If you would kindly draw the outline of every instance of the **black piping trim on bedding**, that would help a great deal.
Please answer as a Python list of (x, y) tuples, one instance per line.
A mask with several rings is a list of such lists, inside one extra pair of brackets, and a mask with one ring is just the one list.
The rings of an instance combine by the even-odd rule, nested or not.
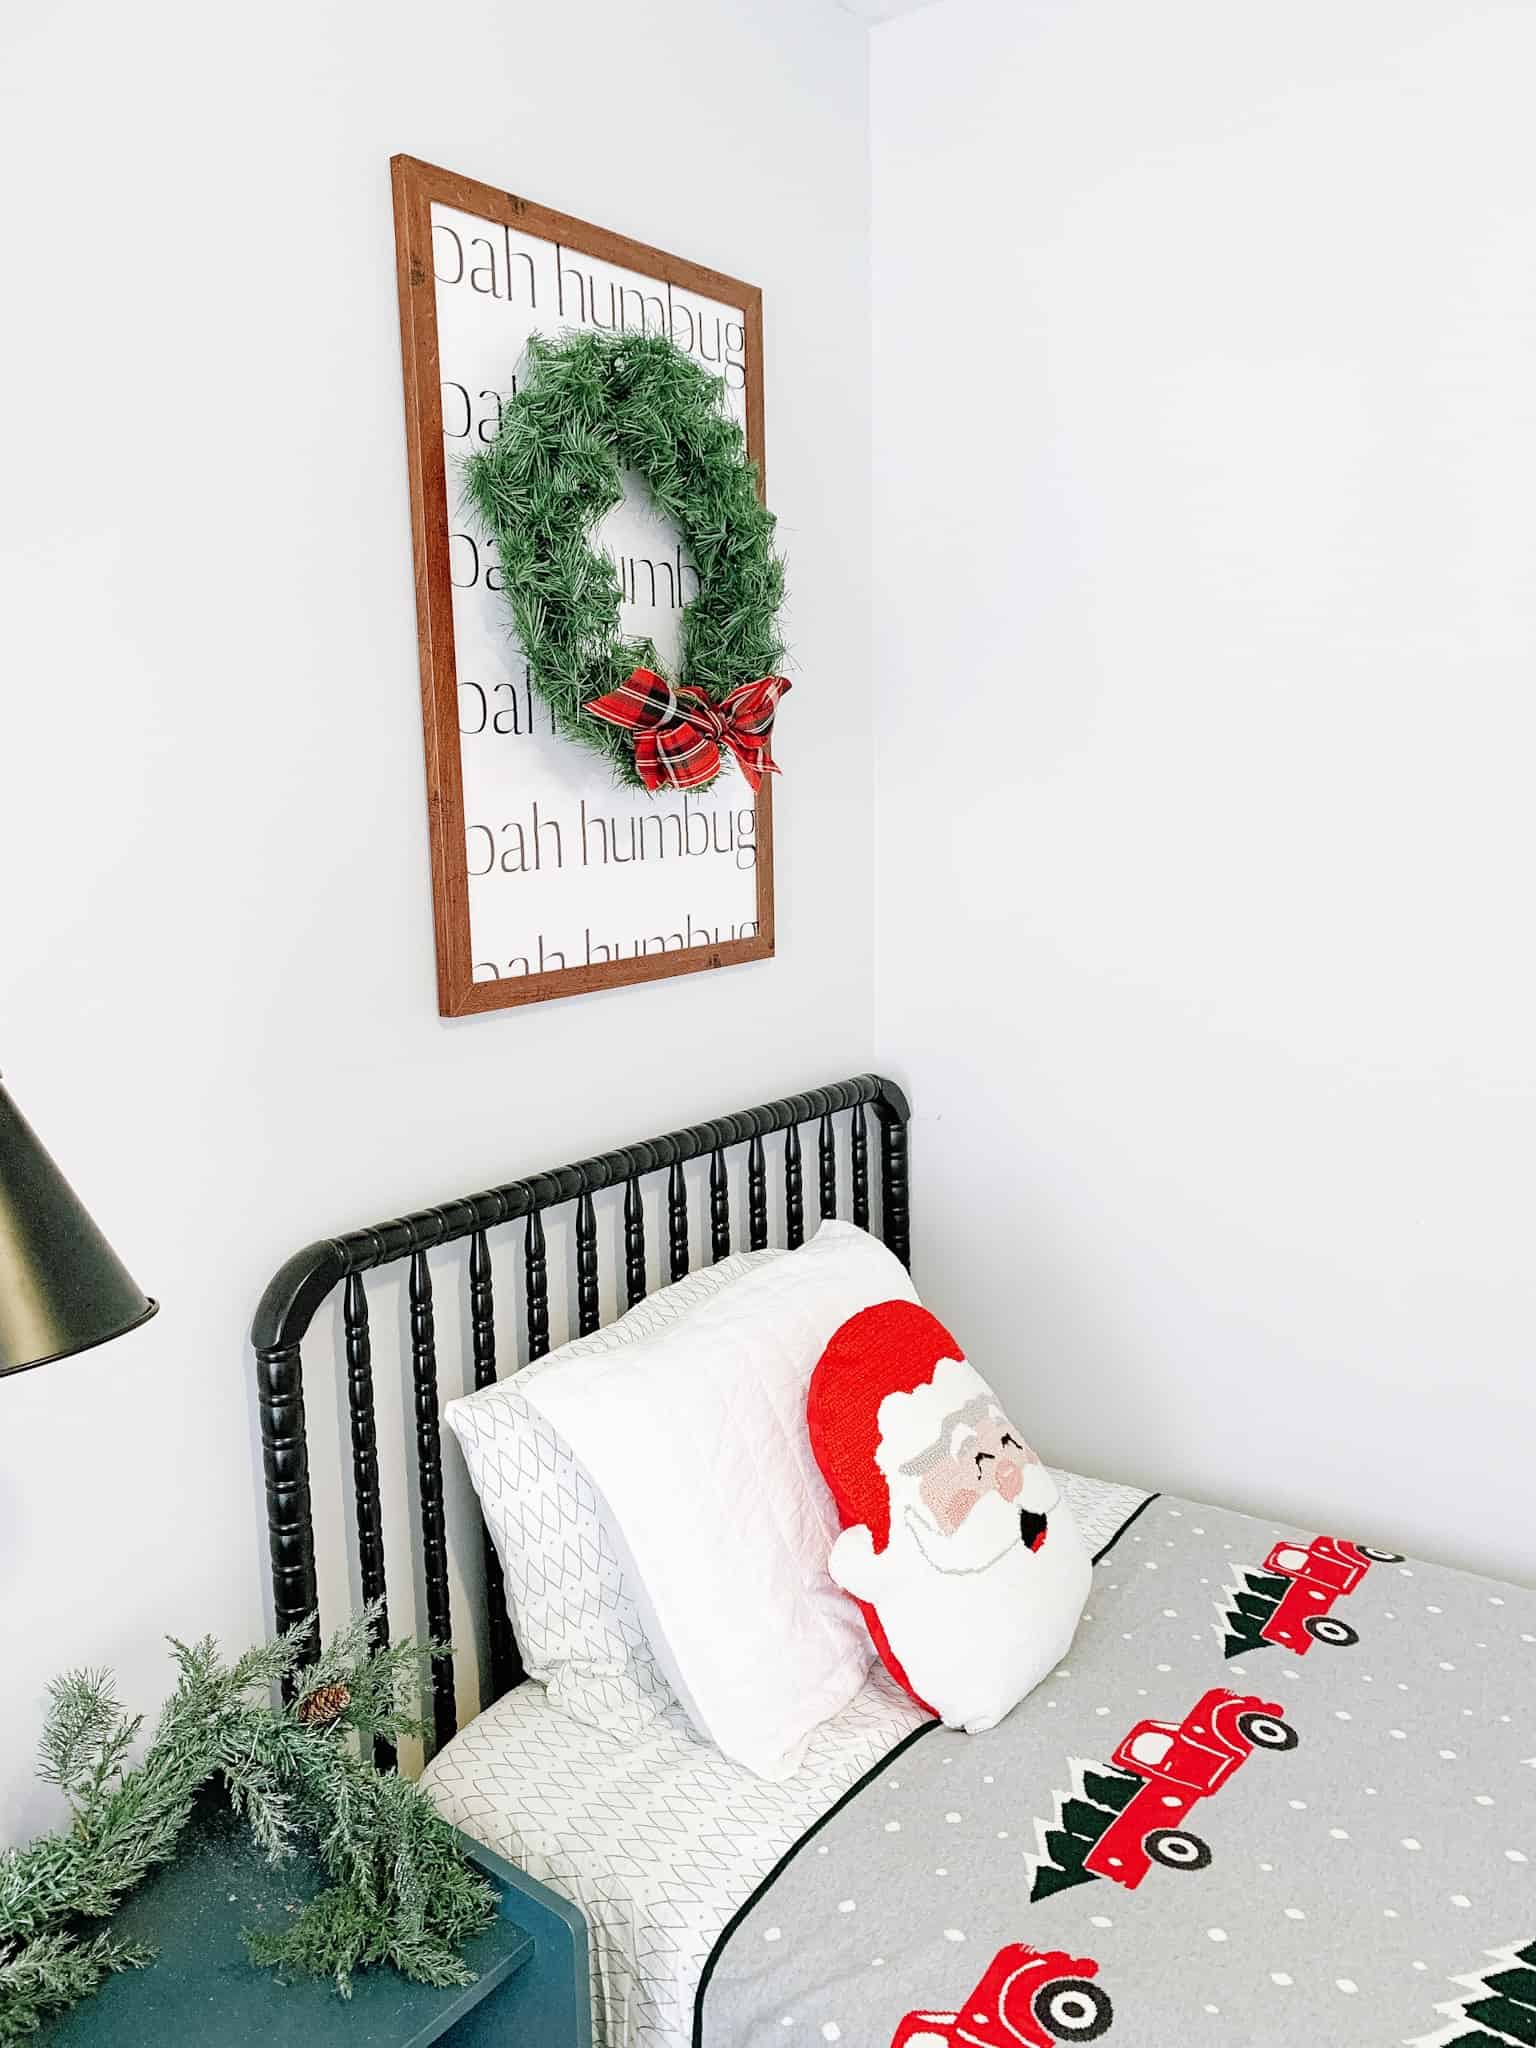
[[(704, 2048), (703, 2036), (704, 1999), (716, 1965), (737, 1928), (798, 1855), (835, 1816), (916, 1741), (938, 1730), (943, 1724), (932, 1719), (910, 1732), (856, 1781), (788, 1848), (727, 1922), (710, 1950), (696, 1990), (691, 2048)], [(1091, 1560), (1095, 1566), (1108, 1556), (1139, 1517), (1160, 1497), (1152, 1492), (1132, 1512)]]
[(1120, 1540), (1136, 1521), (1161, 1495), (1154, 1491), (1146, 1497), (1118, 1528), (1103, 1547), (1094, 1555), (1092, 1562), (1095, 1566), (1111, 1553)]
[(703, 1970), (696, 1993), (692, 2038), (693, 2048), (703, 2048), (703, 2019), (704, 2001), (715, 1967), (736, 1929), (807, 1844), (858, 1794), (920, 1739), (937, 1731), (943, 1725), (936, 1719), (925, 1722), (902, 1739), (855, 1782), (798, 1838), (762, 1879), (724, 1927), (711, 1950)]

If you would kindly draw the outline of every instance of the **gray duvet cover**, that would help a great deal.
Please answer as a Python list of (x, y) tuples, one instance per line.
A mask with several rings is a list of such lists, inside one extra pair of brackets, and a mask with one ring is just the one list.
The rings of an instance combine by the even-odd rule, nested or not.
[(695, 2048), (1034, 2048), (1104, 2039), (1113, 2048), (1365, 2048), (1410, 2042), (1441, 2048), (1536, 2042), (1536, 1594), (1403, 1558), (1380, 1544), (1303, 1533), (1166, 1497), (1153, 1497), (1100, 1555), (1087, 1610), (1067, 1662), (996, 1729), (971, 1737), (930, 1724), (908, 1739), (801, 1840), (728, 1926), (703, 1976), (695, 2016)]

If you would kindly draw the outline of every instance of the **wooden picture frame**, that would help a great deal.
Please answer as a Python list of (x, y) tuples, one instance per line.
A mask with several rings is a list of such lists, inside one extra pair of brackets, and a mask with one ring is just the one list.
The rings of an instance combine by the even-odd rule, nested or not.
[[(587, 926), (586, 959), (569, 958), (562, 947), (559, 967), (547, 967), (543, 933), (519, 970), (488, 976), (474, 958), (451, 546), (433, 207), (450, 208), (506, 230), (509, 301), (513, 234), (552, 244), (558, 279), (563, 252), (632, 273), (664, 290), (669, 332), (677, 333), (674, 293), (739, 311), (746, 442), (763, 490), (764, 442), (761, 291), (755, 286), (402, 154), (391, 161), (435, 926), (439, 1011), (459, 1016), (772, 957), (774, 950), (772, 777), (764, 777), (754, 808), (755, 928), (743, 936), (696, 938), (691, 916), (683, 933), (658, 931), (659, 949), (635, 939), (636, 953), (592, 959), (592, 927)], [(603, 779), (607, 769), (594, 752), (594, 774)], [(684, 568), (680, 556), (676, 590), (680, 604)]]

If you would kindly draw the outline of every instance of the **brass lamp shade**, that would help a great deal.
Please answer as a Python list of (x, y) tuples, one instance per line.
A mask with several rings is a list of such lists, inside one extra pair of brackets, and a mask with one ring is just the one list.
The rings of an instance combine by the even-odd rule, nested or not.
[(0, 1376), (43, 1364), (107, 1341), (150, 1319), (159, 1306), (138, 1288), (4, 1088), (0, 1084)]

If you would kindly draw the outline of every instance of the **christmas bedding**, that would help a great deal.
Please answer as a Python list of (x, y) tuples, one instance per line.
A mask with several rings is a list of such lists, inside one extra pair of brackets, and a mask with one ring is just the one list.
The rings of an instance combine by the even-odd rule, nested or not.
[[(434, 1759), (421, 1782), (450, 1820), (580, 1906), (589, 1926), (595, 2048), (689, 2048), (696, 1995), (706, 1960), (733, 1914), (792, 1845), (928, 1717), (877, 1667), (850, 1705), (813, 1732), (802, 1767), (787, 1780), (767, 1781), (731, 1760), (698, 1733), (677, 1703), (642, 1724), (616, 1715), (602, 1726), (564, 1709), (556, 1689), (534, 1681), (517, 1686), (465, 1727)], [(1086, 1541), (1103, 1546), (1145, 1497), (1139, 1490), (1060, 1471), (1051, 1475)]]
[(695, 2048), (837, 2043), (853, 2048), (1008, 2048), (1106, 2040), (1116, 2048), (1389, 2048), (1488, 2048), (1536, 2042), (1536, 1594), (1403, 1558), (1378, 1544), (1285, 1528), (1157, 1496), (1137, 1509), (1098, 1559), (1079, 1634), (1062, 1666), (997, 1726), (968, 1736), (924, 1720), (807, 1830), (734, 1915), (704, 1967), (693, 2015)]

